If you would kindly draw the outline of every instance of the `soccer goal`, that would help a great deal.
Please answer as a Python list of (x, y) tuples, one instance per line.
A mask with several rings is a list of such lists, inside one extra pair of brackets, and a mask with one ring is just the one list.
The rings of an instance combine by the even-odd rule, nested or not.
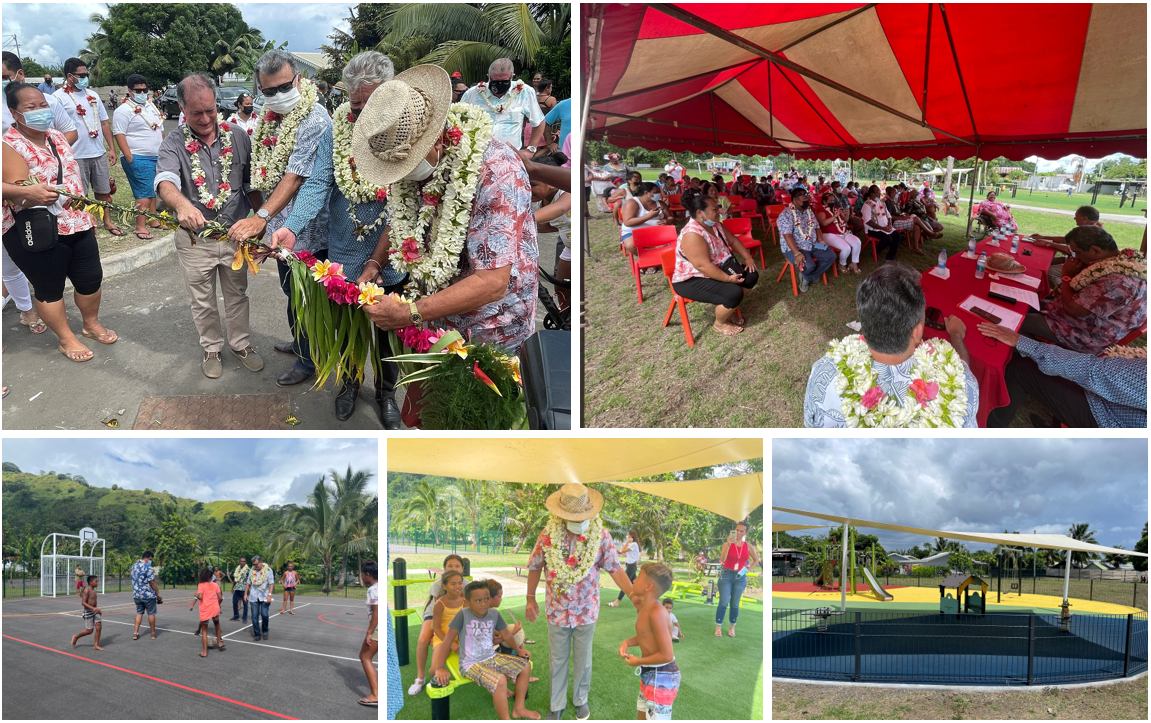
[[(77, 594), (75, 569), (79, 566), (83, 572), (85, 584), (87, 575), (95, 575), (99, 577), (99, 593), (104, 594), (105, 578), (105, 541), (99, 537), (94, 529), (86, 527), (80, 530), (78, 536), (61, 533), (53, 533), (44, 538), (41, 549), (41, 596), (55, 597), (61, 595)], [(100, 551), (97, 556), (97, 543)]]

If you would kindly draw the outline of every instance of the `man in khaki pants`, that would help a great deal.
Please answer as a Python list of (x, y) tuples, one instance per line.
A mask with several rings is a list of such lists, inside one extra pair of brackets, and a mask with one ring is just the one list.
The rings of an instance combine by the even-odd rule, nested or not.
[(204, 74), (192, 74), (177, 85), (178, 102), (187, 124), (170, 132), (160, 147), (155, 184), (160, 198), (176, 212), (181, 226), (175, 236), (177, 254), (190, 295), (193, 317), (204, 353), (202, 367), (204, 375), (215, 380), (223, 374), (221, 355), (225, 341), (216, 299), (216, 283), (218, 278), (223, 295), (229, 347), (245, 367), (254, 372), (263, 369), (263, 361), (249, 341), (249, 300), (247, 296), (247, 268), (231, 269), (237, 246), (224, 240), (193, 238), (204, 226), (206, 220), (215, 220), (228, 227), (262, 205), (262, 194), (250, 188), (250, 140), (246, 132), (234, 131), (227, 123), (218, 123), (213, 82)]

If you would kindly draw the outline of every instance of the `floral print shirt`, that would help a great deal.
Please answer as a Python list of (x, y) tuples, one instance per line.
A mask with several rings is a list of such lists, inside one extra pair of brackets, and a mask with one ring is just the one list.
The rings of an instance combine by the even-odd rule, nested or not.
[[(56, 179), (59, 167), (55, 157), (50, 149), (38, 146), (26, 139), (13, 125), (3, 136), (3, 142), (17, 152), (28, 164), (30, 178), (52, 185), (62, 185), (71, 193), (84, 195), (85, 191), (78, 164), (73, 156), (72, 148), (62, 133), (53, 129), (47, 131), (48, 138), (59, 154), (63, 170), (63, 180)], [(95, 227), (94, 220), (90, 214), (73, 207), (74, 202), (56, 216), (58, 235), (72, 235)], [(4, 202), (2, 228), (5, 234), (16, 223), (10, 203)]]
[(458, 283), (478, 270), (492, 270), (510, 266), (510, 277), (504, 298), (475, 309), (446, 317), (447, 326), (474, 342), (501, 344), (514, 353), (534, 331), (538, 282), (538, 256), (537, 231), (532, 209), (531, 187), (521, 159), (512, 147), (505, 142), (493, 138), (483, 157), (483, 169), (476, 194), (464, 249), (461, 255), (461, 271), (450, 283)]
[[(538, 537), (528, 562), (528, 569), (534, 571), (545, 571), (541, 578), (546, 583), (546, 614), (549, 624), (561, 627), (577, 627), (597, 622), (600, 604), (599, 581), (600, 569), (611, 573), (621, 569), (614, 544), (608, 531), (601, 528), (601, 542), (597, 557), (587, 576), (575, 585), (560, 591), (554, 589), (545, 569), (546, 562), (542, 543), (543, 533)], [(563, 544), (573, 553), (577, 535), (565, 529)]]
[(672, 283), (678, 283), (693, 278), (709, 278), (700, 271), (694, 267), (683, 252), (681, 244), (685, 234), (690, 232), (700, 235), (708, 245), (709, 259), (716, 267), (723, 263), (732, 255), (725, 239), (718, 231), (707, 229), (692, 217), (685, 225), (677, 238), (675, 259), (676, 263), (672, 278)]
[(130, 574), (133, 591), (133, 597), (138, 599), (145, 600), (152, 599), (157, 597), (157, 593), (148, 582), (155, 580), (155, 573), (150, 563), (144, 560), (140, 560), (133, 564), (130, 570)]
[(1085, 317), (1074, 317), (1064, 311), (1062, 297), (1056, 297), (1044, 312), (1049, 326), (1063, 347), (1088, 354), (1099, 354), (1146, 321), (1146, 306), (1147, 284), (1144, 280), (1112, 272), (1073, 294), (1074, 301), (1092, 312)]
[(250, 574), (249, 582), (250, 586), (249, 599), (256, 602), (263, 602), (268, 600), (274, 581), (274, 576), (270, 567), (266, 563), (259, 569), (253, 568)]

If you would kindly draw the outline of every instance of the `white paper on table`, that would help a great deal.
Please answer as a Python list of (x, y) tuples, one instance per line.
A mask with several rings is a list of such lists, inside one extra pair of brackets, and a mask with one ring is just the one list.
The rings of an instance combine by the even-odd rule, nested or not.
[(1039, 299), (1036, 292), (1005, 285), (992, 282), (990, 285), (990, 291), (1006, 296), (1010, 297), (1029, 305), (1036, 310), (1040, 310)]
[(958, 308), (971, 312), (972, 309), (978, 307), (1000, 318), (999, 325), (1003, 326), (1017, 332), (1022, 324), (1024, 317), (1016, 312), (990, 301), (972, 295), (958, 305)]
[(991, 272), (987, 275), (993, 279), (997, 279), (1005, 281), (1010, 281), (1022, 284), (1033, 289), (1038, 289), (1041, 282), (1040, 278), (1033, 277), (1023, 274), (1005, 275)]

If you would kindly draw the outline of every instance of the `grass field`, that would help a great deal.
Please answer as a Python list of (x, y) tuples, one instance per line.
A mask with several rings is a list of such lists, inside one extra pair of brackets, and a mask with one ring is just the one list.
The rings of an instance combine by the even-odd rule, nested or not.
[[(763, 614), (759, 604), (741, 608), (736, 638), (713, 638), (715, 607), (699, 603), (676, 600), (674, 610), (685, 636), (675, 647), (676, 661), (681, 670), (681, 684), (673, 708), (673, 718), (708, 720), (761, 720), (763, 716)], [(591, 688), (588, 702), (593, 719), (635, 719), (639, 683), (633, 669), (621, 660), (617, 652), (621, 641), (634, 635), (635, 611), (629, 604), (613, 609), (602, 605), (595, 631)], [(525, 622), (525, 597), (505, 598), (501, 610), (510, 609), (516, 620), (523, 621), (527, 638), (537, 642), (526, 647), (533, 659), (533, 674), (541, 680), (530, 687), (527, 707), (546, 717), (549, 707), (547, 624), (542, 617), (534, 623)], [(490, 693), (473, 683), (458, 688), (451, 697), (451, 719), (491, 719), (495, 717)], [(424, 692), (412, 697), (405, 694), (415, 677), (415, 647), (418, 630), (414, 616), (409, 618), (410, 663), (400, 668), (405, 692), (404, 705), (396, 719), (421, 720), (430, 719), (430, 700)], [(575, 719), (575, 709), (570, 701), (573, 691), (569, 677), (568, 698), (564, 719)], [(611, 592), (602, 590), (601, 601)]]
[[(697, 345), (689, 349), (677, 317), (666, 329), (661, 326), (672, 296), (663, 274), (642, 276), (645, 302), (637, 305), (635, 282), (620, 252), (618, 230), (606, 215), (588, 221), (592, 258), (584, 257), (588, 324), (584, 354), (584, 420), (588, 427), (802, 427), (802, 403), (811, 366), (826, 350), (828, 340), (851, 333), (845, 323), (855, 320), (855, 289), (861, 276), (828, 277), (829, 286), (813, 285), (808, 293), (795, 297), (787, 280), (775, 283), (784, 263), (779, 247), (757, 225), (753, 233), (757, 239), (769, 239), (764, 245), (767, 268), (743, 305), (747, 328), (736, 337), (723, 337), (712, 330), (713, 307), (690, 303), (688, 314)], [(904, 244), (898, 258), (922, 272), (934, 264), (941, 246), (951, 255), (966, 250), (966, 217), (943, 216), (944, 238), (927, 242), (925, 256), (910, 254)], [(1071, 218), (1020, 209), (1014, 213), (1022, 232), (1061, 235), (1073, 226)], [(1144, 228), (1111, 223), (1108, 228), (1121, 248), (1139, 248)], [(1030, 426), (1029, 413), (1043, 411), (1031, 401), (1017, 412), (1014, 426)], [(869, 254), (860, 261), (864, 274), (876, 267)]]

